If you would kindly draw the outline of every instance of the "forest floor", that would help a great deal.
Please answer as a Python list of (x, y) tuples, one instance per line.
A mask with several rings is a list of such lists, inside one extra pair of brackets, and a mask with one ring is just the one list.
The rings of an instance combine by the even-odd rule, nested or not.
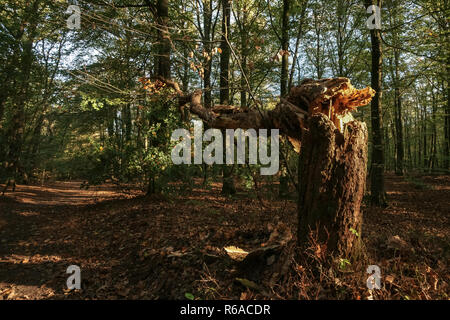
[[(213, 183), (207, 188), (202, 188), (197, 183), (191, 191), (181, 184), (178, 194), (145, 197), (137, 192), (125, 195), (106, 185), (86, 190), (80, 190), (80, 182), (57, 182), (42, 186), (18, 186), (15, 192), (0, 198), (0, 299), (183, 299), (187, 296), (199, 299), (300, 298), (365, 299), (367, 295), (365, 266), (349, 271), (335, 284), (343, 289), (334, 293), (308, 296), (303, 293), (295, 296), (278, 293), (261, 295), (237, 282), (234, 272), (235, 265), (222, 248), (233, 245), (249, 252), (271, 242), (281, 221), (293, 230), (277, 237), (289, 237), (295, 232), (296, 218), (296, 205), (294, 200), (261, 200), (242, 191), (232, 197), (221, 196), (219, 183)], [(380, 266), (384, 290), (374, 298), (393, 299), (449, 299), (450, 215), (450, 176), (421, 176), (405, 178), (387, 174), (385, 182), (390, 206), (384, 209), (364, 208), (364, 224), (362, 236), (366, 249), (369, 263)], [(68, 291), (66, 268), (71, 265), (78, 265), (81, 269), (82, 290)], [(345, 282), (354, 273), (359, 282)], [(356, 287), (348, 290), (350, 284)]]

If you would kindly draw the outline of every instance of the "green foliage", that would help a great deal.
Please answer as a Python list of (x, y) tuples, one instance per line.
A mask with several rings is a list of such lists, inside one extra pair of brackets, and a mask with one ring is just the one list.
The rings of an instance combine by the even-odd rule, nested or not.
[(347, 266), (351, 265), (350, 261), (348, 259), (344, 259), (340, 258), (339, 261), (339, 267), (341, 270), (345, 270)]
[(185, 293), (185, 297), (190, 300), (194, 300), (195, 298), (193, 294), (189, 293)]
[[(80, 30), (69, 30), (66, 26), (67, 1), (33, 0), (15, 0), (0, 3), (0, 164), (0, 178), (12, 174), (4, 167), (6, 163), (19, 162), (22, 171), (34, 181), (47, 172), (55, 179), (82, 179), (90, 185), (110, 180), (120, 184), (139, 183), (144, 190), (151, 181), (159, 191), (177, 190), (169, 182), (182, 179), (184, 189), (192, 190), (194, 177), (205, 177), (208, 183), (222, 173), (220, 166), (212, 166), (205, 175), (201, 166), (172, 166), (170, 159), (170, 135), (173, 129), (183, 127), (171, 89), (145, 90), (140, 78), (150, 78), (156, 71), (158, 34), (153, 13), (145, 7), (116, 8), (85, 1), (79, 5), (84, 14)], [(383, 115), (386, 164), (388, 170), (394, 169), (396, 160), (396, 120), (403, 120), (405, 164), (407, 171), (418, 167), (423, 171), (448, 170), (449, 154), (448, 54), (449, 50), (447, 27), (448, 9), (442, 0), (422, 0), (415, 2), (400, 0), (382, 4), (384, 71)], [(365, 23), (367, 15), (361, 1), (335, 1), (302, 0), (290, 2), (288, 27), (289, 44), (289, 74), (294, 85), (306, 78), (347, 76), (358, 86), (366, 86), (370, 81), (370, 38)], [(272, 109), (278, 101), (281, 63), (279, 57), (283, 1), (238, 0), (233, 3), (229, 40), (234, 52), (231, 58), (229, 86), (231, 104), (255, 108), (254, 97), (261, 102), (261, 108)], [(218, 1), (190, 1), (176, 0), (169, 3), (169, 30), (171, 41), (171, 77), (180, 83), (182, 91), (190, 92), (195, 88), (203, 88), (206, 68), (211, 67), (211, 96), (213, 105), (219, 102), (220, 40), (221, 9)], [(292, 176), (297, 177), (297, 157), (286, 141), (282, 146)], [(244, 187), (249, 190), (255, 188), (253, 178), (245, 170), (237, 169)], [(359, 108), (355, 116), (371, 125), (369, 108)], [(402, 115), (396, 115), (395, 88), (402, 93)], [(207, 12), (211, 15), (210, 35), (206, 35)], [(274, 177), (261, 178), (271, 185)], [(400, 58), (398, 64), (394, 61), (396, 51)], [(295, 63), (294, 55), (297, 42), (298, 48)]]

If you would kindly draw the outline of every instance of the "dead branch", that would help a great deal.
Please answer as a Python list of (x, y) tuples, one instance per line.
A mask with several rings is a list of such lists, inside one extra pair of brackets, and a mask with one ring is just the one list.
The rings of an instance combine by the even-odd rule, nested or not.
[(354, 111), (357, 107), (367, 105), (376, 92), (371, 88), (355, 89), (348, 78), (332, 78), (316, 80), (306, 79), (298, 86), (292, 88), (287, 98), (282, 100), (271, 110), (262, 110), (258, 108), (244, 109), (228, 105), (218, 105), (210, 109), (204, 107), (201, 101), (202, 95), (202, 90), (196, 90), (191, 93), (184, 93), (176, 82), (159, 77), (158, 79), (174, 90), (178, 97), (178, 106), (181, 111), (186, 107), (206, 123), (210, 128), (225, 129), (263, 129), (279, 129), (281, 134), (286, 135), (294, 146), (297, 152), (299, 151), (302, 131), (307, 117), (317, 113), (324, 113), (329, 118), (341, 132), (344, 124), (349, 121), (343, 117)]

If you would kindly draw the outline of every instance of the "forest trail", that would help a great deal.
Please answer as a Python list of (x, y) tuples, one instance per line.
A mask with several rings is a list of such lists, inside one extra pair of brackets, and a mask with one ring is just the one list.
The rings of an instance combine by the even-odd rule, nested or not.
[(88, 190), (80, 189), (81, 182), (55, 182), (44, 186), (32, 185), (18, 185), (15, 192), (7, 192), (5, 196), (0, 198), (0, 298), (12, 298), (33, 299), (48, 298), (54, 296), (54, 290), (47, 288), (45, 283), (57, 273), (62, 280), (66, 267), (72, 263), (66, 261), (72, 260), (75, 247), (75, 241), (71, 241), (70, 227), (85, 211), (89, 205), (94, 205), (99, 202), (122, 198), (124, 196), (114, 190), (113, 186), (107, 186), (95, 187)]
[[(187, 292), (202, 299), (221, 298), (241, 298), (245, 289), (235, 284), (231, 271), (232, 266), (223, 251), (223, 247), (232, 245), (248, 250), (258, 248), (269, 239), (273, 227), (279, 220), (295, 227), (296, 215), (295, 202), (290, 200), (266, 201), (263, 207), (258, 199), (240, 195), (230, 198), (221, 195), (219, 183), (204, 190), (198, 186), (191, 190), (181, 187), (178, 195), (145, 198), (137, 194), (125, 196), (115, 191), (112, 186), (103, 186), (87, 190), (80, 190), (78, 182), (60, 182), (42, 186), (18, 186), (16, 191), (0, 198), (0, 299), (105, 299), (109, 298), (130, 299), (153, 299), (162, 298), (183, 299)], [(393, 262), (398, 256), (385, 248), (389, 236), (398, 235), (416, 249), (413, 259), (424, 267), (431, 268), (435, 274), (441, 274), (449, 284), (448, 268), (450, 229), (450, 176), (425, 176), (407, 179), (388, 174), (386, 184), (390, 205), (387, 209), (364, 209), (364, 223), (363, 238), (375, 264), (380, 264), (384, 272), (394, 272)], [(73, 264), (81, 266), (82, 290), (69, 292), (66, 288), (67, 267)], [(435, 291), (437, 296), (449, 289), (438, 286)], [(393, 293), (394, 298), (401, 298), (402, 288), (397, 296)], [(252, 294), (247, 292), (245, 298), (251, 298)]]

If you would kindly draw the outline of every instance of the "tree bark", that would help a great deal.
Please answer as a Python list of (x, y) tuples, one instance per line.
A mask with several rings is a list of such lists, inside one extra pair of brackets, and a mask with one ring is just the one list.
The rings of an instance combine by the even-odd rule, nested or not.
[(170, 35), (168, 27), (169, 16), (168, 13), (168, 0), (157, 0), (156, 5), (156, 19), (158, 26), (158, 42), (156, 62), (156, 74), (165, 78), (170, 78), (170, 58), (171, 50)]
[(204, 64), (205, 64), (203, 81), (204, 93), (204, 104), (206, 108), (210, 108), (212, 104), (211, 81), (211, 75), (212, 61), (211, 54), (212, 44), (211, 46), (212, 34), (211, 32), (212, 28), (212, 4), (211, 0), (206, 0), (208, 1), (203, 1), (203, 10), (204, 32), (204, 37), (203, 41), (204, 49), (208, 55), (205, 59)]
[(237, 26), (239, 29), (241, 45), (241, 57), (240, 62), (241, 66), (240, 87), (240, 104), (241, 108), (247, 108), (247, 83), (248, 71), (247, 60), (249, 52), (249, 47), (248, 49), (249, 41), (248, 18), (248, 4), (244, 2), (241, 7), (237, 7), (238, 13), (237, 22)]
[(220, 60), (220, 104), (226, 105), (229, 104), (230, 97), (229, 84), (229, 68), (231, 51), (228, 45), (228, 39), (230, 31), (230, 19), (231, 5), (230, 0), (222, 0), (222, 28), (221, 43), (220, 47), (221, 51)]
[(360, 208), (364, 193), (366, 177), (367, 153), (367, 128), (365, 124), (358, 121), (348, 122), (342, 134), (326, 116), (320, 113), (310, 118), (302, 139), (302, 150), (299, 162), (299, 189), (298, 216), (298, 242), (300, 246), (307, 245), (311, 238), (321, 244), (326, 244), (327, 253), (335, 252), (343, 256), (348, 257), (354, 252), (360, 239), (362, 220)]
[[(289, 56), (288, 52), (289, 48), (289, 22), (290, 0), (283, 0), (283, 7), (281, 20), (282, 20), (281, 46), (282, 52), (280, 84), (280, 94), (281, 98), (285, 98), (288, 93), (288, 88)], [(280, 164), (279, 194), (280, 197), (284, 197), (288, 194), (289, 188), (288, 184), (287, 165), (286, 161), (281, 161)]]
[[(223, 8), (222, 25), (221, 50), (222, 52), (220, 58), (220, 103), (224, 105), (228, 105), (230, 100), (229, 79), (229, 68), (231, 51), (228, 42), (228, 38), (230, 31), (230, 22), (231, 4), (230, 0), (222, 0), (222, 10)], [(233, 166), (223, 165), (223, 179), (222, 194), (234, 194), (236, 191), (234, 183), (233, 172)]]
[(288, 60), (289, 54), (288, 56), (289, 44), (289, 20), (290, 0), (283, 0), (283, 8), (281, 20), (282, 20), (281, 48), (283, 52), (282, 57), (281, 73), (280, 82), (280, 94), (283, 99), (288, 93), (288, 74), (289, 70), (288, 67), (289, 65)]
[(447, 74), (446, 81), (447, 79), (446, 97), (446, 101), (444, 121), (444, 131), (445, 129), (444, 138), (445, 145), (444, 147), (444, 151), (445, 155), (444, 160), (444, 168), (448, 171), (446, 172), (450, 172), (450, 54), (447, 58), (447, 68), (446, 66)]
[[(156, 76), (161, 78), (170, 79), (171, 67), (170, 59), (171, 51), (171, 44), (170, 35), (168, 27), (169, 17), (169, 11), (168, 0), (156, 0), (156, 6), (153, 6), (151, 1), (147, 0), (147, 3), (150, 9), (153, 13), (158, 26), (157, 36), (158, 36), (157, 54), (154, 67)], [(148, 183), (146, 195), (148, 196), (157, 192), (156, 181), (154, 176), (151, 176)]]
[[(371, 86), (376, 92), (376, 93), (372, 100), (371, 107), (372, 141), (372, 147), (371, 170), (370, 178), (371, 184), (371, 204), (375, 206), (387, 206), (386, 198), (384, 186), (384, 173), (385, 167), (383, 134), (382, 121), (382, 106), (381, 102), (382, 92), (382, 46), (380, 30), (374, 29), (370, 30), (371, 40), (372, 63), (371, 78)], [(366, 7), (375, 4), (381, 7), (381, 0), (365, 0)]]
[(394, 111), (395, 119), (396, 141), (396, 168), (395, 170), (397, 175), (403, 175), (404, 167), (404, 155), (403, 132), (402, 109), (402, 99), (400, 91), (400, 83), (399, 66), (400, 54), (399, 50), (395, 49), (394, 52), (395, 78), (395, 87), (394, 91), (395, 99), (395, 107)]

